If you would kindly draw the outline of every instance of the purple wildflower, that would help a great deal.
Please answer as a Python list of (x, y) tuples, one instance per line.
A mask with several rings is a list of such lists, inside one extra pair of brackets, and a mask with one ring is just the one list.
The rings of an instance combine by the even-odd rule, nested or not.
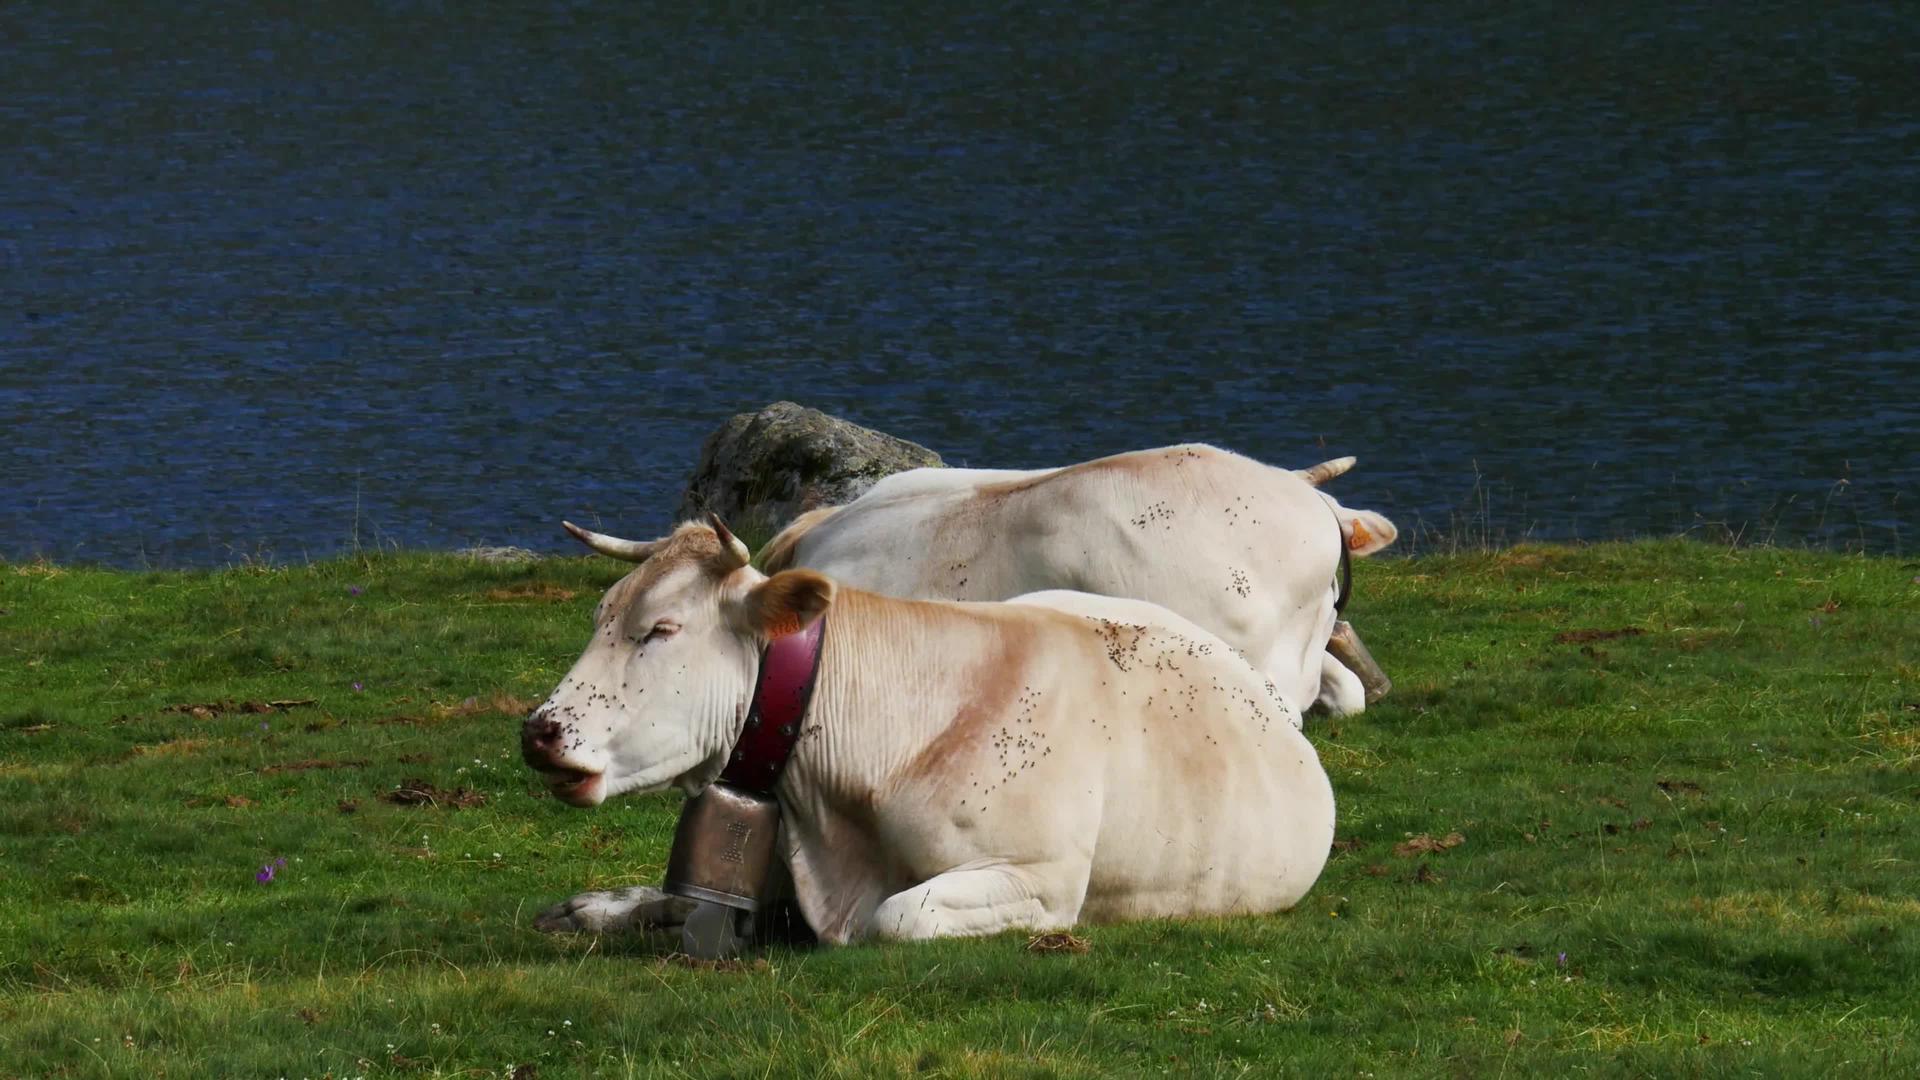
[(267, 864), (262, 866), (255, 876), (257, 882), (264, 884), (273, 881), (275, 876), (275, 866), (272, 864)]
[(352, 689), (356, 692), (363, 692), (363, 684), (358, 681), (352, 682)]
[(355, 585), (353, 586), (349, 586), (348, 591), (349, 595), (353, 596), (357, 596), (361, 595), (363, 591), (361, 587)]
[(1561, 968), (1565, 968), (1567, 961), (1567, 954), (1564, 950), (1558, 953), (1557, 960), (1557, 966)]
[(284, 869), (286, 865), (286, 861), (285, 857), (278, 857), (273, 864), (276, 868)]

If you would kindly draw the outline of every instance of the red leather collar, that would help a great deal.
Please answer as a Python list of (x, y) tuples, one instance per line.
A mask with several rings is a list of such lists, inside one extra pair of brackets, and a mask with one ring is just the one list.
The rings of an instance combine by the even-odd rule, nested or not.
[(770, 793), (778, 780), (800, 734), (818, 674), (826, 620), (824, 613), (804, 630), (774, 639), (763, 652), (749, 715), (719, 780), (749, 791)]

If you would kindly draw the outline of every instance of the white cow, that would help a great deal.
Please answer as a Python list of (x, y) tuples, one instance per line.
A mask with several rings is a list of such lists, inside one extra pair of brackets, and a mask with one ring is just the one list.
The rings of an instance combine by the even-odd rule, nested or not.
[[(677, 786), (693, 794), (717, 777), (743, 727), (761, 650), (771, 638), (827, 618), (819, 676), (801, 737), (775, 791), (784, 814), (780, 851), (805, 919), (825, 943), (981, 934), (1017, 927), (1052, 930), (1087, 921), (1274, 911), (1294, 905), (1314, 883), (1328, 855), (1335, 817), (1331, 786), (1293, 706), (1213, 634), (1147, 602), (1063, 592), (1040, 593), (1003, 604), (906, 601), (842, 587), (811, 569), (766, 576), (749, 566), (746, 549), (717, 522), (682, 525), (665, 540), (642, 544), (573, 530), (598, 551), (641, 562), (599, 604), (592, 641), (560, 686), (525, 722), (522, 753), (562, 800), (588, 807), (614, 795)], [(604, 929), (657, 918), (674, 903), (653, 889), (580, 895), (541, 916), (544, 929)]]
[(923, 468), (887, 476), (849, 505), (810, 510), (768, 543), (762, 566), (771, 572), (792, 567), (812, 567), (847, 585), (905, 598), (996, 601), (1043, 589), (1066, 589), (1146, 600), (1168, 608), (1220, 635), (1302, 707), (1318, 702), (1335, 715), (1358, 713), (1366, 706), (1360, 679), (1325, 651), (1336, 621), (1342, 546), (1354, 557), (1370, 555), (1393, 542), (1398, 530), (1380, 513), (1346, 508), (1316, 487), (1352, 467), (1353, 458), (1336, 459), (1296, 473), (1210, 446), (1191, 444), (1121, 454), (1063, 468), (1029, 471)]

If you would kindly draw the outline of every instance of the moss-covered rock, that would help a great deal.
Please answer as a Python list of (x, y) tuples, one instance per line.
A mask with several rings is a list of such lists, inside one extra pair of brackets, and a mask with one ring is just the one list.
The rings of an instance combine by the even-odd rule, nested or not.
[(882, 477), (908, 469), (944, 465), (938, 454), (926, 448), (784, 400), (754, 412), (734, 415), (707, 439), (677, 512), (684, 519), (711, 509), (742, 535), (763, 539), (800, 513), (821, 506), (842, 504), (855, 498)]

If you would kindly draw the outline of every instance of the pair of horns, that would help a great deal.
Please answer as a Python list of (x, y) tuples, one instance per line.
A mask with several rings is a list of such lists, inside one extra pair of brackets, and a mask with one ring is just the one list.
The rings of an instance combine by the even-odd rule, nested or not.
[[(564, 520), (562, 525), (570, 535), (596, 552), (613, 558), (636, 563), (643, 562), (666, 546), (671, 538), (642, 542), (615, 537), (582, 528)], [(751, 554), (745, 544), (730, 531), (716, 514), (709, 512), (706, 520), (721, 542), (723, 570), (730, 571), (745, 566), (751, 561)]]

